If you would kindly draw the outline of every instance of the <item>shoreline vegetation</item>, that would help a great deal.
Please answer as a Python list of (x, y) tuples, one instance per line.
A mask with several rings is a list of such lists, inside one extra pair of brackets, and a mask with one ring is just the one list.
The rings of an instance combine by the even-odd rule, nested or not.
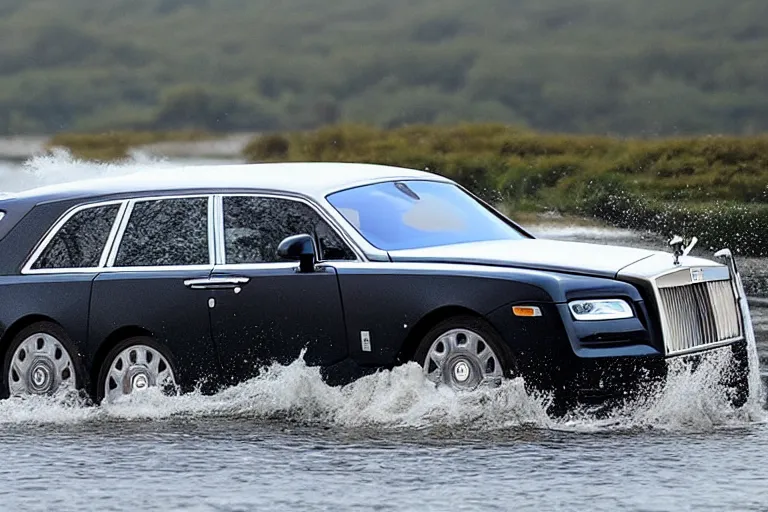
[[(737, 255), (768, 256), (768, 193), (768, 136), (716, 136), (646, 139), (542, 133), (500, 124), (462, 124), (450, 126), (416, 125), (386, 130), (365, 125), (334, 125), (310, 131), (277, 133), (254, 136), (239, 155), (249, 162), (314, 161), (363, 162), (422, 169), (445, 175), (509, 212), (533, 214), (549, 212), (597, 219), (616, 227), (649, 231), (665, 236), (699, 237), (700, 247), (715, 250), (729, 246)], [(133, 147), (164, 141), (207, 141), (221, 136), (212, 132), (117, 132), (98, 135), (61, 134), (52, 138), (47, 147), (66, 147), (78, 158), (98, 160), (126, 159)]]
[(73, 156), (81, 159), (99, 161), (112, 161), (130, 158), (132, 150), (144, 146), (169, 142), (183, 143), (208, 141), (218, 139), (221, 135), (195, 130), (187, 130), (185, 131), (115, 131), (96, 134), (82, 133), (61, 133), (53, 136), (46, 144), (47, 149), (62, 147), (71, 152)]

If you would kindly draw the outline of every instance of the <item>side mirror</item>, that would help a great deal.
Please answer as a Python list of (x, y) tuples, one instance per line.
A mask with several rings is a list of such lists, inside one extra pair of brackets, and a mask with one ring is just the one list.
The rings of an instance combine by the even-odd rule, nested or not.
[(312, 236), (305, 234), (301, 234), (288, 237), (279, 244), (277, 251), (278, 256), (283, 259), (295, 261), (299, 261), (299, 271), (303, 273), (314, 272), (316, 262), (315, 257), (316, 251), (315, 242)]

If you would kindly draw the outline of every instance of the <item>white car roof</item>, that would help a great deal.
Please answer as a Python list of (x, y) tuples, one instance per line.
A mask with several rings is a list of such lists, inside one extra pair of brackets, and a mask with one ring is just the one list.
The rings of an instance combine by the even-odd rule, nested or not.
[(62, 199), (115, 194), (194, 190), (201, 189), (254, 189), (278, 191), (308, 196), (318, 200), (333, 192), (366, 184), (401, 179), (415, 179), (450, 182), (450, 180), (432, 173), (390, 166), (349, 163), (270, 163), (266, 164), (218, 165), (191, 166), (166, 169), (162, 168), (120, 176), (76, 181), (32, 189), (18, 193), (16, 197), (22, 199)]

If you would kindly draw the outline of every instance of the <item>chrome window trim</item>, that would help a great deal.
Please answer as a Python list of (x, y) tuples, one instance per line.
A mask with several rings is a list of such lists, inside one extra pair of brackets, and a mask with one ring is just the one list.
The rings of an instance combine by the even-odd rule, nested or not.
[(127, 201), (123, 201), (121, 205), (109, 235), (99, 262), (99, 268), (105, 267), (115, 240), (122, 222), (123, 218), (128, 207)]
[[(357, 264), (369, 261), (367, 253), (361, 249), (356, 240), (342, 228), (345, 218), (335, 214), (329, 203), (326, 208), (303, 196), (270, 192), (234, 192), (232, 193), (209, 193), (154, 195), (81, 204), (68, 209), (53, 225), (39, 241), (37, 246), (22, 268), (21, 274), (53, 274), (76, 273), (80, 274), (101, 273), (195, 270), (209, 270), (213, 265), (222, 270), (232, 270), (252, 268), (263, 269), (295, 266), (295, 262), (280, 262), (233, 264), (226, 264), (223, 223), (223, 197), (258, 197), (277, 198), (301, 202), (314, 210), (330, 227), (350, 249), (355, 254), (356, 260), (330, 260), (320, 263), (332, 263)], [(184, 265), (121, 267), (115, 266), (116, 257), (126, 229), (136, 203), (169, 199), (182, 199), (185, 198), (208, 198), (208, 238), (210, 262), (204, 265)], [(56, 234), (70, 218), (81, 210), (120, 203), (120, 208), (114, 222), (100, 259), (99, 266), (86, 268), (30, 269)], [(386, 252), (373, 248), (374, 257), (378, 260), (389, 261)]]
[(105, 266), (107, 268), (112, 267), (116, 258), (118, 248), (122, 240), (128, 221), (132, 214), (135, 201), (132, 199), (127, 202), (126, 210), (121, 220), (117, 233), (110, 250)]
[[(283, 199), (302, 203), (308, 206), (319, 215), (348, 247), (355, 256), (356, 260), (321, 260), (320, 255), (316, 254), (317, 261), (321, 263), (341, 262), (358, 263), (367, 261), (366, 254), (354, 242), (333, 217), (325, 209), (304, 197), (285, 194), (266, 192), (234, 192), (219, 194), (219, 216), (216, 227), (218, 232), (216, 238), (219, 245), (220, 256), (217, 260), (217, 268), (230, 267), (242, 268), (254, 265), (281, 265), (285, 262), (260, 262), (236, 264), (227, 264), (225, 250), (223, 199), (227, 197), (258, 197)], [(290, 262), (295, 266), (295, 262)]]
[(214, 196), (214, 240), (215, 256), (214, 265), (223, 265), (225, 262), (225, 242), (223, 224), (223, 197), (220, 193)]
[[(128, 200), (120, 199), (76, 205), (63, 213), (41, 239), (32, 253), (25, 262), (21, 270), (21, 275), (49, 274), (72, 273), (95, 273), (99, 271), (103, 268), (103, 263), (111, 248), (110, 244), (116, 231), (115, 226), (119, 224), (121, 220), (121, 213), (125, 211), (125, 204)], [(75, 215), (80, 212), (89, 209), (112, 205), (119, 204), (120, 206), (99, 260), (98, 266), (92, 267), (56, 268), (54, 269), (33, 269), (32, 267), (65, 224)]]
[(115, 267), (107, 267), (100, 269), (100, 273), (106, 274), (115, 273), (150, 272), (161, 271), (169, 272), (178, 271), (206, 271), (210, 272), (213, 267), (211, 264), (199, 264), (197, 265), (178, 265), (156, 266)]
[[(224, 264), (216, 265), (215, 269), (217, 272), (222, 271), (236, 271), (259, 270), (282, 269), (292, 269), (297, 268), (298, 262), (292, 261), (280, 261), (278, 262), (246, 263), (238, 264)], [(329, 264), (323, 263), (320, 265), (329, 266)], [(344, 260), (353, 263), (355, 263), (352, 260)]]
[(216, 259), (216, 248), (215, 244), (216, 242), (214, 222), (215, 222), (215, 196), (209, 194), (208, 198), (207, 213), (207, 230), (209, 261), (209, 265), (215, 265)]
[[(167, 270), (179, 270), (183, 269), (190, 270), (210, 269), (214, 264), (214, 255), (211, 224), (212, 220), (213, 210), (211, 203), (213, 199), (213, 194), (207, 193), (183, 195), (176, 194), (172, 195), (153, 196), (139, 197), (128, 200), (127, 212), (124, 216), (118, 233), (115, 239), (108, 258), (107, 263), (103, 270), (111, 272), (137, 272)], [(129, 267), (119, 266), (115, 266), (115, 261), (134, 207), (137, 203), (166, 200), (171, 199), (193, 199), (196, 198), (205, 198), (208, 200), (207, 213), (207, 220), (208, 224), (207, 231), (209, 258), (208, 264), (186, 265), (146, 266), (135, 266)]]

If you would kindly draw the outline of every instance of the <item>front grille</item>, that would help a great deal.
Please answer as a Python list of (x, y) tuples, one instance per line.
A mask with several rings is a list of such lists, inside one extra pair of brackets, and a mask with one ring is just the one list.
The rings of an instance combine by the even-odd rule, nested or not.
[(736, 298), (730, 281), (713, 281), (659, 289), (661, 304), (665, 348), (668, 355), (691, 351), (736, 338), (741, 337), (741, 326)]

